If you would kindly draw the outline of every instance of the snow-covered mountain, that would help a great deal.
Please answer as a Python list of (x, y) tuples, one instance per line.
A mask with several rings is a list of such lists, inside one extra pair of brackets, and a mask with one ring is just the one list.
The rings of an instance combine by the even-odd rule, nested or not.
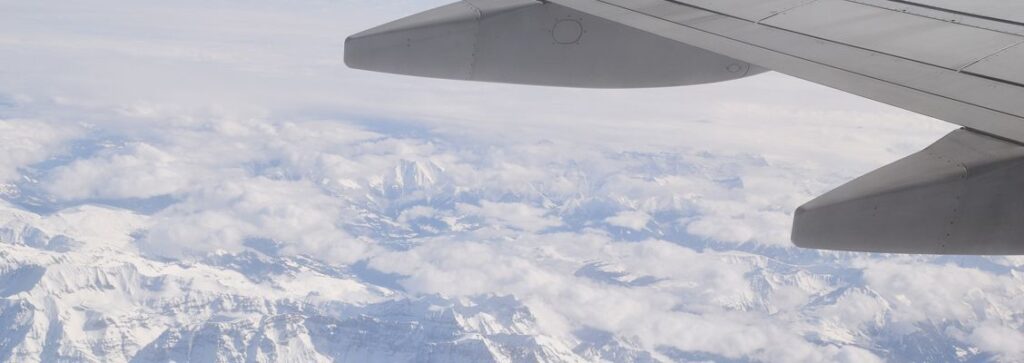
[[(586, 321), (557, 322), (551, 313), (536, 315), (530, 305), (548, 309), (548, 302), (531, 303), (510, 294), (446, 296), (406, 290), (413, 276), (381, 271), (366, 261), (335, 265), (314, 256), (283, 253), (279, 242), (251, 239), (241, 251), (214, 251), (199, 258), (172, 259), (151, 255), (137, 244), (161, 217), (116, 207), (79, 206), (43, 216), (9, 204), (0, 207), (0, 319), (7, 328), (0, 341), (0, 357), (7, 361), (262, 362), (348, 361), (353, 362), (661, 362), (777, 360), (771, 356), (754, 357), (698, 347), (689, 350), (668, 344), (652, 344), (634, 336), (592, 326)], [(996, 358), (959, 337), (979, 316), (1013, 325), (1021, 316), (1012, 309), (1020, 286), (1002, 296), (966, 302), (975, 312), (958, 320), (905, 321), (899, 305), (918, 304), (903, 295), (876, 291), (861, 269), (823, 264), (795, 264), (791, 261), (808, 261), (807, 252), (737, 251), (718, 246), (694, 256), (712, 264), (679, 274), (640, 269), (629, 263), (568, 256), (537, 256), (595, 294), (625, 294), (661, 291), (677, 297), (676, 314), (708, 317), (702, 324), (722, 319), (738, 325), (735, 340), (755, 339), (761, 332), (744, 330), (768, 321), (813, 345), (836, 348), (835, 359), (857, 360), (871, 354), (897, 361), (984, 361)], [(364, 237), (387, 241), (397, 228), (404, 228), (406, 245), (385, 245), (390, 249), (423, 248), (444, 239), (478, 238), (494, 224), (437, 223), (437, 228), (419, 235), (415, 225), (424, 221), (399, 217), (425, 206), (438, 210), (487, 194), (486, 190), (455, 191), (454, 185), (442, 185), (439, 192), (411, 197), (406, 193), (383, 195), (377, 181), (408, 173), (418, 176), (402, 182), (402, 190), (429, 191), (444, 174), (428, 175), (413, 164), (401, 160), (395, 169), (354, 188), (364, 191), (352, 224)], [(616, 197), (570, 195), (559, 198), (522, 195), (525, 201), (542, 199), (561, 220), (588, 213), (587, 206), (626, 208), (636, 202)], [(647, 227), (634, 231), (631, 240), (670, 237), (679, 232), (661, 228), (669, 222), (653, 216)], [(448, 213), (453, 220), (479, 218), (453, 207)], [(615, 225), (597, 224), (611, 237), (622, 231)], [(544, 325), (569, 324), (560, 334)], [(360, 221), (388, 221), (371, 228)], [(530, 249), (546, 246), (519, 240)], [(684, 237), (675, 243), (691, 244)]]
[(144, 226), (146, 217), (128, 211), (93, 207), (75, 208), (46, 218), (5, 205), (0, 208), (0, 288), (0, 320), (5, 328), (0, 341), (0, 355), (4, 361), (191, 362), (302, 362), (327, 361), (378, 362), (573, 362), (630, 357), (649, 359), (650, 355), (608, 337), (598, 341), (565, 340), (541, 334), (529, 308), (512, 296), (482, 296), (447, 298), (436, 295), (412, 296), (372, 282), (375, 278), (364, 267), (335, 268), (304, 258), (269, 256), (254, 249), (238, 255), (215, 254), (200, 262), (160, 261), (144, 257), (129, 243), (136, 228)]
[(776, 74), (701, 87), (640, 90), (581, 90), (435, 81), (346, 70), (341, 56), (343, 36), (448, 0), (305, 0), (57, 1), (0, 1), (0, 361), (5, 362), (950, 362), (1024, 362), (1024, 259), (1014, 258), (898, 256), (802, 251), (789, 244), (791, 213), (800, 204), (856, 176), (922, 148), (952, 127)]

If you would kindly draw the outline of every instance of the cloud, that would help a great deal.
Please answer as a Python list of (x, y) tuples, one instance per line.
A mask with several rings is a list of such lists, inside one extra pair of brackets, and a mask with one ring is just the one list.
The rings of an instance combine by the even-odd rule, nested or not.
[(68, 165), (53, 169), (45, 183), (48, 193), (62, 200), (91, 199), (116, 199), (137, 198), (142, 199), (175, 193), (188, 185), (189, 176), (182, 173), (182, 167), (176, 167), (172, 164), (181, 162), (171, 155), (151, 145), (144, 143), (132, 143), (110, 150), (104, 150), (99, 156), (77, 160)]
[(284, 181), (255, 178), (239, 181), (227, 181), (204, 188), (154, 216), (152, 226), (140, 244), (143, 250), (156, 255), (175, 258), (186, 258), (195, 254), (224, 251), (237, 253), (245, 249), (246, 241), (252, 239), (267, 239), (284, 243), (281, 253), (313, 255), (334, 263), (352, 263), (364, 258), (374, 247), (366, 241), (354, 237), (345, 232), (339, 222), (349, 218), (346, 211), (333, 200), (322, 194), (317, 186), (303, 181)]
[(490, 226), (503, 226), (530, 232), (537, 232), (561, 225), (558, 219), (545, 216), (546, 210), (521, 203), (498, 203), (487, 201), (481, 201), (479, 206), (467, 204), (459, 204), (455, 209), (461, 214), (467, 216), (477, 216), (483, 219), (482, 224)]
[(1022, 292), (1020, 287), (1013, 283), (1017, 278), (1005, 275), (999, 275), (973, 268), (968, 268), (952, 265), (938, 265), (922, 264), (912, 259), (907, 261), (869, 261), (864, 269), (864, 276), (870, 286), (894, 303), (893, 309), (900, 312), (894, 319), (911, 323), (934, 320), (938, 316), (950, 319), (973, 321), (1000, 318), (999, 313), (990, 310), (994, 299), (1003, 300), (997, 304), (1015, 309), (1024, 307), (1024, 303), (1007, 297)]
[(1020, 330), (995, 324), (990, 323), (975, 328), (968, 338), (969, 341), (984, 351), (994, 353), (999, 361), (1008, 362), (1019, 361), (1024, 358), (1024, 334)]
[[(19, 169), (45, 160), (49, 157), (58, 153), (63, 145), (74, 133), (75, 126), (67, 126), (62, 129), (51, 125), (43, 121), (23, 119), (4, 119), (0, 112), (0, 183), (15, 181), (20, 176)], [(4, 107), (0, 104), (0, 110)]]
[(650, 216), (640, 211), (623, 211), (612, 217), (607, 218), (605, 221), (610, 224), (616, 226), (640, 231), (650, 222)]
[[(800, 251), (789, 245), (790, 214), (799, 204), (857, 175), (923, 147), (952, 126), (773, 73), (725, 84), (653, 90), (578, 90), (455, 82), (372, 74), (343, 68), (340, 55), (343, 36), (398, 15), (441, 3), (364, 1), (280, 3), (274, 1), (145, 3), (112, 0), (93, 3), (22, 2), (0, 5), (0, 13), (37, 12), (48, 16), (7, 18), (0, 39), (0, 94), (26, 95), (0, 99), (0, 180), (32, 194), (4, 198), (19, 209), (50, 202), (76, 231), (139, 249), (145, 257), (191, 261), (250, 252), (303, 257), (343, 270), (359, 263), (396, 281), (410, 295), (513, 295), (529, 307), (543, 333), (573, 343), (580, 328), (605, 331), (654, 353), (667, 346), (685, 353), (775, 362), (824, 361), (870, 362), (896, 356), (887, 338), (917, 344), (950, 342), (1009, 360), (1019, 359), (1019, 262), (983, 259), (952, 263), (938, 259)], [(100, 213), (92, 203), (171, 196), (161, 208)], [(584, 266), (616, 266), (616, 273), (648, 279), (642, 284), (617, 284), (576, 275)], [(927, 336), (927, 326), (953, 321), (964, 325)], [(128, 218), (105, 231), (99, 221)]]

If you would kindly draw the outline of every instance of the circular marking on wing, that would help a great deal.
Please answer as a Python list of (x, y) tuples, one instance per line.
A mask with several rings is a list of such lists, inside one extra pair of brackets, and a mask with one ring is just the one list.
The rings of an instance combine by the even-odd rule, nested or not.
[(735, 73), (740, 72), (744, 68), (742, 65), (734, 63), (727, 66), (727, 71), (731, 73)]
[(583, 35), (583, 27), (580, 21), (573, 19), (560, 19), (555, 24), (551, 32), (554, 40), (556, 43), (565, 45), (578, 43)]

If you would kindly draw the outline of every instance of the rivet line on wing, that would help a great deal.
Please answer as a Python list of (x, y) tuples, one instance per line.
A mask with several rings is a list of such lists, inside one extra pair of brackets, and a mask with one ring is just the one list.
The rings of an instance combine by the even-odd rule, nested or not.
[(980, 58), (965, 65), (959, 68), (956, 72), (962, 72), (966, 69), (972, 66), (990, 58), (998, 55), (1010, 49), (1024, 44), (1024, 40), (1022, 40), (1007, 46), (993, 53)]
[(759, 25), (763, 22), (767, 20), (777, 16), (796, 9), (810, 4), (819, 1), (817, 0), (809, 0), (792, 6), (773, 13), (758, 20), (754, 23)]
[(475, 79), (475, 71), (477, 66), (478, 60), (477, 58), (478, 52), (481, 25), (484, 14), (482, 9), (474, 5), (469, 1), (463, 1), (463, 3), (471, 8), (475, 13), (475, 27), (474, 32), (470, 66), (468, 72), (467, 79), (471, 80)]

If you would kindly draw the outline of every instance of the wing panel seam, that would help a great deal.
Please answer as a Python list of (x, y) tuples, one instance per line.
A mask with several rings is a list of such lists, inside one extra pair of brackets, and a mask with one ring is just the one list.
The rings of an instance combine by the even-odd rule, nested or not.
[[(970, 23), (966, 23), (948, 19), (944, 19), (937, 17), (910, 11), (896, 9), (877, 4), (879, 3), (863, 0), (844, 0), (844, 1), (861, 5), (922, 18), (930, 19), (956, 25), (996, 32), (1021, 37), (1021, 33), (1014, 32), (986, 27)], [(1024, 27), (1024, 24), (1010, 21), (1003, 21), (993, 18), (975, 16), (943, 8), (918, 4), (913, 2), (896, 0), (880, 0), (884, 2), (890, 2), (918, 7), (938, 12), (957, 15), (972, 17), (979, 19)]]
[[(881, 78), (817, 61), (797, 55), (783, 52), (724, 35), (712, 32), (689, 25), (679, 23), (671, 20), (602, 0), (592, 0), (600, 3), (644, 16), (653, 18), (679, 26), (713, 36), (784, 56), (797, 59), (824, 67), (855, 75), (894, 86), (932, 96), (984, 110), (1018, 119), (1024, 118), (1022, 116), (970, 102), (953, 98), (940, 94), (914, 87), (897, 83)], [(873, 53), (885, 55), (956, 73), (955, 70), (898, 56), (850, 45), (767, 25), (762, 25), (773, 29), (822, 40)], [(696, 6), (672, 0), (663, 0), (677, 5), (688, 7), (734, 19), (750, 23), (750, 21), (726, 14)], [(1019, 87), (1024, 87), (1017, 83), (974, 74), (970, 72), (962, 72), (964, 74)], [(552, 2), (560, 2), (556, 0)]]
[(1024, 23), (1011, 20), (1004, 19), (958, 10), (950, 9), (932, 5), (924, 4), (918, 2), (905, 0), (887, 0), (889, 1), (902, 4), (916, 6), (923, 8), (965, 16), (1001, 23), (1014, 25), (1024, 27)]
[[(977, 64), (1007, 51), (1008, 50), (1024, 44), (1024, 39), (1015, 43), (1007, 46), (993, 53), (980, 58), (965, 65), (959, 68), (956, 72), (965, 72), (966, 69)], [(992, 80), (996, 80), (995, 78), (989, 77), (972, 72), (967, 71), (967, 73), (980, 76)], [(1024, 87), (1024, 85), (1011, 81), (1003, 80), (1008, 83), (1018, 85)]]
[[(815, 39), (817, 39), (873, 53), (880, 54), (904, 60), (947, 70), (959, 72), (959, 69), (947, 67), (922, 60), (876, 50), (840, 41), (830, 39), (765, 23), (761, 23), (764, 19), (755, 22), (718, 11), (676, 0), (663, 0), (665, 1), (679, 5), (693, 8), (740, 21), (767, 27)], [(1016, 34), (1006, 33), (1019, 38), (1018, 43), (1014, 43), (994, 53), (998, 53), (1004, 51), (1024, 41), (1024, 37)], [(1011, 85), (1018, 86), (1024, 86), (1015, 82), (999, 79), (989, 79)], [(793, 10), (802, 6), (819, 1), (815, 0), (786, 10), (789, 11)], [(709, 34), (722, 35), (711, 32), (705, 31), (695, 27), (687, 26), (693, 29), (700, 30)], [(616, 5), (602, 0), (596, 0), (605, 4)], [(670, 20), (658, 17), (660, 19), (681, 25)], [(741, 40), (725, 37), (731, 40), (739, 41)], [(637, 12), (645, 15), (654, 16), (650, 14)], [(993, 30), (983, 29), (989, 31), (998, 32)], [(892, 11), (889, 8), (884, 10)], [(770, 17), (781, 14), (774, 14)], [(872, 6), (870, 5), (861, 4), (867, 6)]]
[(811, 1), (806, 1), (796, 5), (791, 6), (782, 10), (774, 12), (773, 13), (758, 20), (755, 23), (760, 25), (763, 22), (779, 15), (781, 15), (801, 7), (803, 7), (819, 1), (820, 0), (809, 0)]

